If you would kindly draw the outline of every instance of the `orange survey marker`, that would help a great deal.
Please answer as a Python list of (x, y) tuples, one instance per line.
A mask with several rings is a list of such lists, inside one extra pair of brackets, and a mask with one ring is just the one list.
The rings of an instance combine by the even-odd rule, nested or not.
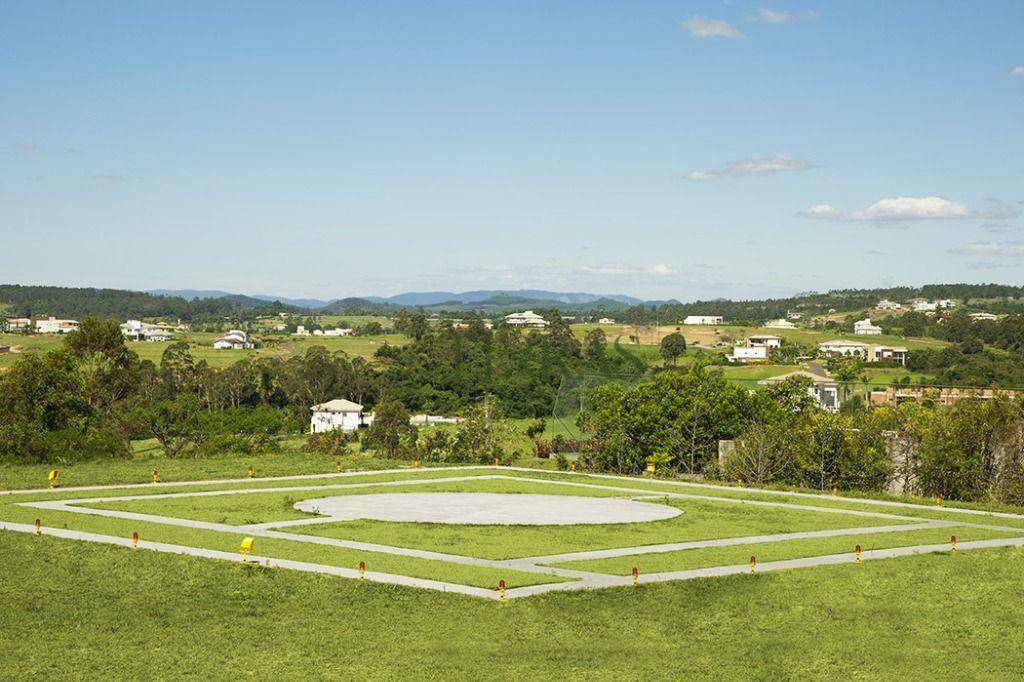
[(632, 574), (633, 584), (635, 587), (638, 583), (638, 570), (637, 566), (632, 568)]
[(855, 563), (861, 563), (861, 554), (862, 550), (861, 545), (857, 544), (854, 551), (855, 555)]
[(755, 555), (751, 555), (749, 559), (750, 573), (754, 573), (756, 568), (756, 559)]
[(159, 482), (159, 474), (158, 470), (154, 469), (152, 475), (152, 483), (155, 484)]
[(505, 593), (505, 582), (503, 579), (499, 581), (499, 585), (500, 601), (506, 604), (507, 600)]
[(359, 580), (362, 581), (365, 579), (365, 562), (361, 561), (360, 560), (359, 567)]

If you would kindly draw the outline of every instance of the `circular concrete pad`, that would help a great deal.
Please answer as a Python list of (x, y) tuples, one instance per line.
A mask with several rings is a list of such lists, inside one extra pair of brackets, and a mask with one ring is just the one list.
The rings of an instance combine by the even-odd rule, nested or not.
[(652, 521), (671, 518), (681, 514), (681, 510), (665, 505), (622, 499), (560, 495), (473, 493), (400, 493), (338, 496), (305, 500), (293, 505), (301, 511), (329, 516), (341, 520), (363, 519), (389, 521), (487, 525), (561, 525), (627, 523)]

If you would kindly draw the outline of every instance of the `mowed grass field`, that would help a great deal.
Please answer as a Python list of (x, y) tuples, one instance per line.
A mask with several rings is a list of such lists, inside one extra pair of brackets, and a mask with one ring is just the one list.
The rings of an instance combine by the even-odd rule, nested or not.
[[(384, 344), (404, 345), (410, 342), (408, 338), (400, 334), (342, 337), (267, 335), (263, 347), (251, 350), (215, 349), (212, 342), (222, 334), (197, 332), (176, 333), (171, 342), (129, 342), (128, 346), (143, 359), (159, 364), (164, 350), (174, 342), (185, 341), (189, 343), (190, 351), (196, 360), (204, 360), (212, 367), (225, 367), (247, 357), (287, 357), (301, 353), (313, 346), (322, 346), (332, 351), (341, 351), (353, 356), (372, 360), (378, 349)], [(0, 367), (7, 366), (16, 361), (20, 353), (35, 350), (51, 350), (59, 347), (63, 341), (61, 335), (30, 335), (0, 334), (0, 345), (11, 345), (16, 352), (0, 354)]]
[(987, 550), (780, 572), (608, 589), (595, 592), (557, 593), (502, 604), (469, 597), (213, 561), (12, 533), (0, 533), (5, 578), (0, 581), (0, 667), (6, 679), (152, 679), (199, 677), (426, 679), (705, 679), (1017, 679), (1024, 668), (1024, 612), (1015, 593), (1024, 580), (1024, 550)]

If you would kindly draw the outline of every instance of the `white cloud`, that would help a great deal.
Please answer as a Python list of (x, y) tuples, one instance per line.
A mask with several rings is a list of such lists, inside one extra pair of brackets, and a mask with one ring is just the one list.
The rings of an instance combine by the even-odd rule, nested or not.
[(974, 242), (958, 249), (954, 252), (965, 255), (990, 257), (994, 256), (1017, 257), (1024, 257), (1024, 241), (1006, 241), (1002, 242)]
[(921, 197), (901, 197), (887, 198), (877, 201), (865, 209), (846, 213), (828, 204), (818, 204), (797, 214), (802, 217), (859, 222), (888, 222), (930, 220), (990, 219), (1005, 219), (1020, 216), (1020, 210), (1003, 202), (993, 199), (987, 200), (995, 205), (987, 210), (973, 209), (964, 203), (935, 196)]
[(775, 11), (759, 7), (757, 16), (750, 20), (768, 24), (779, 24), (788, 23), (794, 20), (794, 16), (791, 12), (785, 11)]
[(971, 217), (972, 211), (966, 204), (932, 196), (933, 197), (901, 197), (882, 199), (863, 210), (854, 212), (851, 217), (855, 220), (866, 220), (871, 221), (945, 219), (957, 219)]
[(687, 179), (696, 182), (704, 182), (714, 180), (724, 177), (735, 177), (756, 174), (763, 174), (784, 171), (796, 171), (809, 169), (811, 165), (806, 161), (786, 155), (778, 155), (770, 157), (758, 157), (731, 163), (719, 170), (692, 171), (686, 175)]
[(748, 17), (748, 21), (766, 24), (783, 24), (790, 23), (797, 20), (802, 21), (812, 21), (820, 19), (821, 16), (819, 12), (812, 10), (806, 11), (799, 14), (784, 10), (778, 11), (765, 8), (759, 8), (756, 15)]
[(1010, 75), (1016, 77), (1024, 77), (1024, 65), (1015, 67), (1011, 70)]
[(799, 214), (804, 217), (820, 219), (828, 219), (837, 220), (842, 218), (841, 212), (836, 208), (828, 204), (819, 204), (810, 207)]
[(592, 266), (583, 266), (580, 271), (584, 275), (607, 277), (652, 277), (657, 278), (678, 275), (679, 271), (663, 263), (659, 263), (647, 266), (640, 266), (620, 264), (607, 264)]
[(692, 36), (698, 38), (710, 38), (715, 37), (730, 38), (734, 39), (743, 37), (741, 33), (727, 22), (723, 20), (713, 19), (702, 16), (696, 16), (689, 20), (681, 22), (681, 26), (689, 31)]
[(646, 273), (655, 276), (668, 276), (678, 274), (678, 270), (670, 267), (663, 263), (660, 263), (646, 267)]

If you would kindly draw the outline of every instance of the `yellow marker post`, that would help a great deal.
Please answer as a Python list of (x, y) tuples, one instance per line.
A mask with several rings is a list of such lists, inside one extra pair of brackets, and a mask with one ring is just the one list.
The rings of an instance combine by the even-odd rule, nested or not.
[(738, 487), (744, 487), (744, 483), (742, 477), (737, 480)]
[(854, 551), (855, 557), (855, 563), (861, 563), (861, 554), (862, 550), (861, 545), (857, 544)]
[(420, 461), (418, 458), (412, 460), (412, 465), (415, 469), (420, 467)]
[(951, 549), (953, 553), (957, 553), (957, 539), (955, 535), (954, 535), (952, 536), (951, 537)]
[(577, 461), (573, 460), (570, 463), (570, 470), (574, 472), (576, 471), (576, 462)]
[(48, 478), (50, 488), (56, 488), (58, 484), (59, 470), (55, 469), (49, 471)]
[(255, 541), (253, 537), (247, 537), (242, 540), (240, 547), (240, 551), (242, 556), (242, 563), (246, 562), (249, 554), (251, 554), (254, 548), (254, 543)]
[(508, 602), (505, 594), (505, 582), (502, 578), (499, 583), (500, 602), (504, 604)]
[(834, 497), (838, 496), (838, 490), (837, 486), (834, 485), (832, 488), (832, 496)]
[(751, 555), (749, 559), (750, 574), (751, 573), (752, 575), (755, 571), (756, 567), (756, 557), (755, 555)]
[(498, 466), (500, 463), (500, 458), (495, 456), (493, 462), (494, 466)]
[(638, 581), (638, 568), (633, 566), (632, 571), (632, 577), (633, 585), (637, 587)]
[(40, 537), (41, 533), (41, 521), (38, 517), (35, 520), (35, 535)]
[(341, 471), (341, 464), (340, 460), (336, 460), (335, 465), (336, 472), (340, 473)]
[(254, 467), (250, 465), (248, 468), (247, 473), (247, 478), (249, 479), (253, 479), (254, 477)]
[(936, 494), (935, 497), (935, 506), (942, 506), (942, 495), (940, 494)]
[(138, 532), (133, 532), (133, 538), (132, 536), (133, 545), (133, 549), (137, 549), (138, 548), (138, 544), (139, 538)]
[(158, 470), (154, 469), (152, 475), (152, 483), (156, 485), (159, 481), (159, 474)]
[(655, 470), (655, 464), (652, 462), (647, 463), (645, 471), (648, 477), (654, 478)]
[(365, 562), (360, 561), (359, 566), (359, 581), (365, 581)]

